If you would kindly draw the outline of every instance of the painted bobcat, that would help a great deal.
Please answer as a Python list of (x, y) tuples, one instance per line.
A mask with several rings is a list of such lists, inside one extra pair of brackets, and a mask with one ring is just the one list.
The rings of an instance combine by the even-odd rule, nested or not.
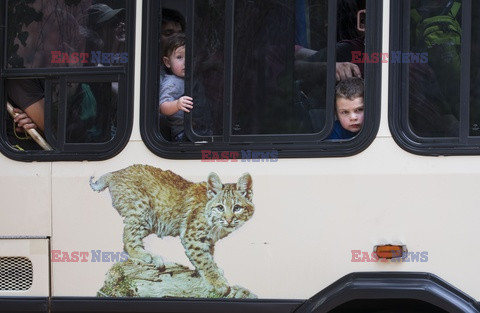
[(225, 237), (238, 228), (251, 218), (254, 212), (254, 205), (252, 201), (252, 177), (247, 173), (240, 177), (237, 183), (223, 184), (215, 173), (209, 174), (207, 182), (195, 183), (190, 182), (170, 171), (165, 171), (148, 165), (134, 165), (127, 168), (103, 175), (95, 182), (90, 177), (90, 185), (93, 190), (99, 192), (109, 188), (113, 206), (124, 219), (124, 229), (123, 240), (125, 250), (131, 258), (147, 263), (152, 263), (160, 269), (164, 269), (164, 264), (161, 256), (153, 256), (145, 250), (142, 240), (150, 234), (154, 233), (161, 238), (165, 236), (179, 236), (187, 256), (197, 271), (211, 287), (212, 292), (225, 296), (229, 291), (229, 286), (221, 271), (214, 260), (214, 248), (216, 241)]

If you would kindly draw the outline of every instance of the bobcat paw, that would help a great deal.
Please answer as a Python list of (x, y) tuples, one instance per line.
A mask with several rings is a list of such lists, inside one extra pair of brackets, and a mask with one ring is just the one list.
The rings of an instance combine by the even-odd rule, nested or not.
[(210, 292), (214, 294), (219, 297), (226, 297), (230, 292), (230, 287), (226, 284), (220, 284), (216, 283), (218, 284), (211, 285)]
[(228, 295), (227, 294), (227, 298), (241, 298), (245, 299), (246, 298), (253, 299), (257, 298), (257, 296), (249, 291), (249, 290), (243, 287), (239, 286), (232, 286)]
[(159, 256), (154, 256), (147, 254), (146, 254), (139, 257), (133, 258), (130, 259), (140, 265), (145, 264), (153, 265), (161, 271), (165, 271), (165, 265), (162, 258)]

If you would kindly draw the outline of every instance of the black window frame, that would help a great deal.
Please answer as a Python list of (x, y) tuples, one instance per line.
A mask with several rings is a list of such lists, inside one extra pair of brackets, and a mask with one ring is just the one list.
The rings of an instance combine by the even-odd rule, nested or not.
[[(119, 91), (116, 116), (117, 120), (116, 134), (110, 141), (98, 143), (74, 143), (58, 142), (53, 151), (35, 150), (20, 151), (13, 148), (7, 139), (6, 128), (2, 127), (0, 131), (0, 152), (8, 158), (19, 161), (71, 161), (80, 160), (95, 161), (109, 159), (121, 152), (128, 142), (132, 131), (133, 123), (134, 77), (136, 0), (125, 0), (125, 22), (127, 26), (126, 35), (126, 51), (128, 55), (128, 63), (117, 65), (101, 67), (92, 66), (88, 67), (54, 68), (7, 68), (7, 48), (6, 44), (0, 51), (0, 117), (4, 122), (7, 116), (6, 105), (7, 96), (4, 88), (7, 79), (32, 78), (45, 79), (46, 90), (49, 83), (55, 80), (63, 82), (71, 81), (78, 82), (119, 82)], [(0, 43), (7, 43), (7, 35), (8, 1), (0, 1)], [(45, 100), (45, 124), (46, 130), (51, 126), (46, 123), (52, 119), (47, 112), (51, 104), (50, 102), (51, 97), (46, 91)], [(60, 135), (65, 132), (65, 128), (57, 130)], [(65, 105), (65, 89), (62, 93)], [(53, 138), (46, 133), (46, 137)], [(60, 116), (58, 125), (61, 124)], [(67, 118), (64, 113), (63, 119)]]
[[(365, 109), (365, 121), (361, 132), (351, 140), (337, 141), (323, 141), (312, 138), (312, 134), (303, 135), (305, 139), (301, 139), (302, 135), (289, 135), (279, 136), (273, 141), (270, 136), (265, 136), (266, 140), (261, 141), (261, 136), (248, 135), (243, 141), (235, 140), (224, 142), (186, 143), (169, 142), (163, 138), (157, 126), (158, 118), (153, 112), (158, 112), (158, 98), (159, 88), (158, 84), (159, 70), (158, 46), (159, 24), (158, 12), (162, 6), (162, 1), (147, 0), (143, 4), (142, 59), (140, 129), (142, 138), (149, 150), (161, 157), (171, 159), (202, 159), (202, 150), (221, 151), (240, 151), (244, 150), (259, 151), (278, 151), (279, 158), (320, 157), (334, 157), (349, 156), (359, 153), (367, 148), (374, 140), (379, 127), (381, 95), (381, 63), (365, 63), (365, 97), (364, 102), (368, 104)], [(365, 53), (381, 52), (382, 40), (382, 16), (383, 2), (379, 0), (368, 0), (367, 4), (366, 37)], [(186, 16), (187, 22), (186, 32), (187, 40), (187, 61), (185, 87), (187, 91), (190, 87), (189, 78), (191, 67), (189, 69), (188, 50), (192, 51), (191, 29), (188, 25), (194, 13), (187, 8)], [(327, 123), (333, 124), (334, 119), (333, 114), (334, 62), (330, 61), (326, 68), (332, 81), (327, 82), (332, 102), (330, 111), (332, 115), (331, 119)], [(331, 24), (336, 24), (336, 0), (329, 0), (329, 16), (334, 16)], [(336, 38), (329, 35), (329, 49), (335, 45)], [(224, 126), (229, 110), (224, 110)], [(256, 137), (255, 143), (247, 137)], [(230, 98), (231, 94), (225, 94), (226, 99)], [(190, 120), (187, 113), (185, 120)], [(337, 31), (330, 27), (329, 31)], [(232, 49), (226, 48), (226, 53)], [(232, 59), (226, 56), (225, 60)]]
[[(470, 86), (470, 75), (471, 27), (471, 13), (472, 7), (471, 0), (462, 0), (461, 12), (462, 16), (461, 64), (459, 137), (420, 137), (410, 128), (408, 115), (409, 95), (408, 81), (409, 77), (408, 64), (396, 63), (390, 63), (389, 68), (389, 113), (388, 117), (390, 130), (394, 139), (399, 146), (406, 151), (414, 154), (427, 156), (454, 155), (480, 155), (480, 136), (469, 136)], [(396, 51), (409, 52), (410, 44), (410, 14), (411, 0), (404, 1), (392, 1), (390, 8), (390, 51)]]

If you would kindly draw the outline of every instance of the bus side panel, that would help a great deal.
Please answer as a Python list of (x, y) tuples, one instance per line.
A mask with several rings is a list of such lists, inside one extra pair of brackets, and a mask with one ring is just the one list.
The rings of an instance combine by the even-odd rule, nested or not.
[[(171, 171), (192, 182), (206, 181), (210, 172), (216, 172), (224, 184), (235, 182), (247, 171), (252, 176), (255, 213), (245, 225), (216, 243), (214, 258), (230, 286), (240, 286), (259, 298), (286, 299), (303, 299), (308, 298), (348, 273), (370, 271), (394, 271), (427, 272), (437, 275), (474, 298), (480, 298), (476, 281), (464, 277), (477, 277), (479, 252), (470, 248), (480, 238), (477, 224), (478, 218), (477, 183), (480, 178), (480, 167), (474, 158), (424, 158), (411, 155), (398, 148), (390, 138), (378, 138), (370, 149), (357, 156), (346, 158), (298, 160), (280, 159), (274, 162), (227, 162), (177, 161), (163, 160), (150, 155), (141, 142), (131, 142), (123, 153), (110, 162), (80, 164), (56, 163), (53, 172), (53, 198), (54, 234), (52, 249), (54, 296), (101, 296), (132, 291), (123, 276), (111, 269), (123, 261), (123, 219), (113, 207), (108, 189), (99, 193), (92, 191), (89, 185), (89, 176), (95, 176), (95, 180), (106, 173), (123, 169), (133, 164), (144, 164)], [(143, 240), (146, 250), (153, 254), (162, 256), (166, 262), (174, 262), (193, 270), (178, 237), (159, 238), (151, 234)], [(372, 256), (373, 247), (380, 244), (404, 244), (410, 253), (403, 261), (379, 261)], [(134, 296), (162, 296), (155, 281), (157, 270)], [(121, 278), (113, 291), (103, 285), (116, 277)], [(469, 257), (463, 259), (461, 251), (469, 251)], [(78, 258), (83, 251), (84, 258)]]
[(50, 236), (51, 232), (51, 180), (50, 173), (51, 167), (49, 163), (35, 163), (14, 162), (0, 154), (0, 172), (2, 176), (0, 183), (0, 236)]

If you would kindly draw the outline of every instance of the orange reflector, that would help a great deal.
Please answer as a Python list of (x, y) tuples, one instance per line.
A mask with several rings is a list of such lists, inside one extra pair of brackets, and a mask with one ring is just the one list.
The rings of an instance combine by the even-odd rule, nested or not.
[(406, 250), (407, 252), (406, 246), (398, 245), (379, 245), (374, 247), (374, 251), (377, 256), (380, 260), (382, 258), (386, 259), (401, 258), (406, 255)]

